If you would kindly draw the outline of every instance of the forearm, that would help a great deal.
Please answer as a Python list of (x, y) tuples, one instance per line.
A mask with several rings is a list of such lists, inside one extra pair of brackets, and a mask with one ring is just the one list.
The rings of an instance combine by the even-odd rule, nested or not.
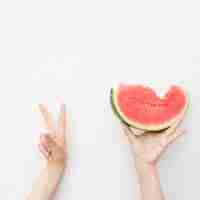
[(164, 200), (164, 195), (161, 188), (158, 171), (156, 168), (157, 167), (153, 164), (148, 164), (142, 161), (136, 159), (135, 161), (136, 171), (137, 171), (139, 184), (141, 196), (141, 200)]
[(64, 169), (64, 165), (55, 165), (49, 164), (51, 165), (47, 165), (47, 166), (42, 172), (39, 177), (34, 184), (32, 190), (30, 194), (28, 195), (27, 200), (49, 200), (53, 197), (59, 183), (63, 173)]

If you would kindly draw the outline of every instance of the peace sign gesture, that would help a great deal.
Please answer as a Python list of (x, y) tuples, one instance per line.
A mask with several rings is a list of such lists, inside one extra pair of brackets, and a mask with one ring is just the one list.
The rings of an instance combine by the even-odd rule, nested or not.
[(65, 106), (64, 104), (60, 106), (60, 112), (59, 119), (56, 127), (55, 125), (52, 116), (44, 105), (40, 104), (39, 109), (41, 113), (48, 131), (47, 133), (43, 134), (41, 134), (39, 144), (38, 146), (40, 151), (42, 154), (46, 159), (48, 163), (52, 163), (58, 165), (59, 164), (65, 165), (66, 160), (67, 156), (66, 145), (66, 140), (67, 130), (66, 123), (66, 111)]

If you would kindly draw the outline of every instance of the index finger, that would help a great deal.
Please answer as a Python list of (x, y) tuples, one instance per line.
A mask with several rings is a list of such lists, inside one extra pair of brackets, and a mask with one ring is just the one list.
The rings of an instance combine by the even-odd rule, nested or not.
[(47, 109), (43, 104), (39, 104), (38, 107), (39, 107), (39, 111), (40, 111), (44, 120), (45, 124), (47, 128), (50, 133), (56, 133), (56, 130), (54, 125), (52, 116), (51, 115)]
[(142, 135), (147, 131), (139, 129), (131, 127), (130, 128), (130, 129), (133, 133), (134, 134), (137, 136), (140, 136)]
[(58, 124), (58, 134), (60, 134), (64, 139), (66, 136), (66, 108), (65, 104), (62, 104), (60, 108), (60, 114)]
[(136, 148), (139, 147), (140, 143), (138, 142), (138, 138), (137, 137), (129, 127), (123, 123), (121, 123), (122, 128), (128, 139), (129, 143), (134, 145)]

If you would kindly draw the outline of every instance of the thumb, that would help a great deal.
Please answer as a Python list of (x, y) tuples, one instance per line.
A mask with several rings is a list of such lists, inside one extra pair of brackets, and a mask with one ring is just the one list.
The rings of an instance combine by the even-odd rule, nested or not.
[(130, 127), (130, 129), (134, 135), (139, 136), (143, 135), (146, 131), (139, 129), (135, 129), (137, 128)]
[(168, 145), (174, 142), (180, 137), (186, 133), (186, 131), (182, 129), (178, 129), (175, 131), (176, 132), (172, 134), (167, 136), (167, 145)]

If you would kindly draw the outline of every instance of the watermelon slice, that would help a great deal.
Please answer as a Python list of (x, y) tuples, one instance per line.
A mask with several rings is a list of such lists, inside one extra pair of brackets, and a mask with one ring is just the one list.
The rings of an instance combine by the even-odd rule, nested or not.
[(111, 90), (111, 105), (114, 112), (119, 119), (123, 122), (129, 126), (133, 127), (147, 131), (160, 131), (169, 127), (174, 123), (181, 114), (184, 114), (188, 107), (189, 102), (188, 97), (184, 91), (178, 86), (171, 86), (167, 93), (162, 98), (158, 97), (154, 90), (149, 87), (147, 87), (140, 85), (127, 85), (121, 84)]

